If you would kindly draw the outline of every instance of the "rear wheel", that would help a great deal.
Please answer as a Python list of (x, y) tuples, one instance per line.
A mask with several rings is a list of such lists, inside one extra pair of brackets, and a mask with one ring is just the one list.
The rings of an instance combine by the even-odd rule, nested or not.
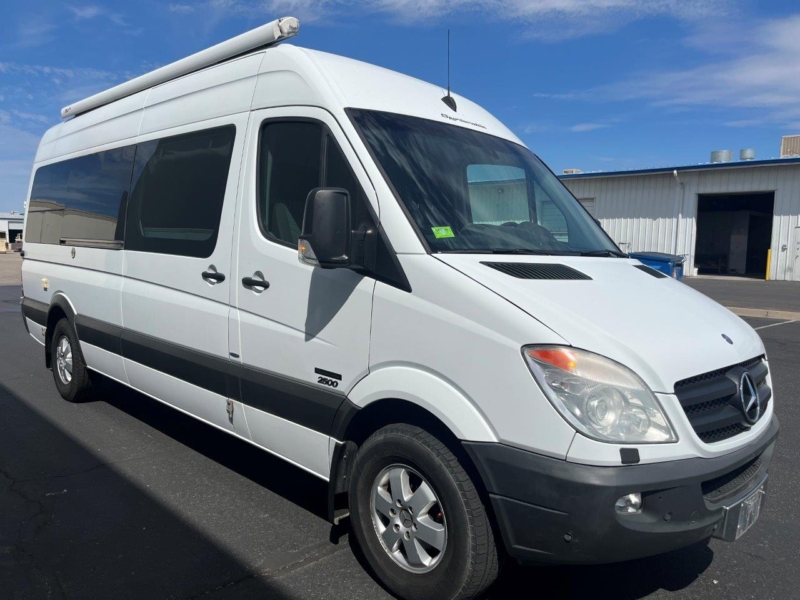
[(400, 424), (386, 427), (373, 434), (359, 449), (354, 464), (349, 493), (354, 534), (365, 557), (382, 583), (401, 598), (420, 600), (464, 600), (475, 597), (493, 583), (498, 571), (498, 557), (489, 520), (474, 484), (455, 456), (440, 440), (418, 427)]
[(88, 397), (90, 382), (87, 368), (81, 352), (78, 340), (73, 328), (67, 319), (63, 318), (56, 325), (53, 331), (51, 346), (51, 365), (56, 386), (63, 399), (72, 402), (84, 401)]

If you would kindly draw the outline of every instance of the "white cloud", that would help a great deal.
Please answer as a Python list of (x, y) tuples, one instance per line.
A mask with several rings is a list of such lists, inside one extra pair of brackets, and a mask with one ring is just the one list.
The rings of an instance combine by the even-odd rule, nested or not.
[(81, 7), (71, 6), (66, 7), (72, 12), (76, 19), (80, 20), (87, 19), (93, 19), (105, 13), (104, 9), (98, 6), (83, 6)]
[(725, 0), (369, 0), (369, 4), (377, 10), (393, 15), (400, 20), (417, 22), (421, 19), (438, 19), (445, 16), (450, 17), (472, 12), (493, 20), (510, 21), (522, 27), (526, 36), (537, 38), (547, 41), (555, 41), (593, 34), (614, 32), (626, 24), (648, 17), (666, 16), (684, 20), (693, 20), (717, 16), (729, 13), (729, 1)]
[(67, 5), (67, 9), (74, 15), (76, 21), (91, 20), (101, 17), (107, 18), (113, 23), (122, 27), (127, 26), (127, 20), (123, 14), (110, 11), (103, 7), (94, 5), (78, 6)]
[(34, 17), (23, 20), (19, 25), (17, 29), (17, 46), (22, 48), (35, 47), (47, 44), (55, 39), (54, 32), (58, 26), (47, 20), (38, 17)]
[[(705, 63), (690, 69), (641, 72), (617, 82), (585, 90), (551, 94), (541, 93), (537, 97), (557, 99), (578, 99), (592, 101), (640, 101), (656, 106), (674, 109), (711, 108), (736, 114), (725, 123), (732, 127), (748, 127), (770, 123), (788, 126), (800, 122), (800, 34), (800, 14), (782, 19), (743, 24), (711, 25), (707, 36), (700, 28), (687, 41), (688, 45), (707, 54)], [(719, 40), (728, 35), (735, 35), (735, 39), (749, 42), (724, 45)]]
[(25, 121), (35, 122), (45, 124), (50, 124), (53, 120), (44, 115), (39, 114), (20, 111), (14, 109), (10, 111), (12, 115), (16, 117)]
[(170, 4), (166, 7), (168, 11), (175, 13), (186, 14), (195, 12), (195, 7), (191, 5), (185, 4)]
[(596, 130), (610, 127), (610, 125), (602, 123), (581, 123), (573, 125), (569, 128), (571, 132), (581, 133), (582, 132), (588, 132)]
[[(0, 62), (0, 90), (4, 99), (3, 106), (9, 110), (0, 110), (0, 124), (8, 125), (34, 136), (37, 140), (46, 127), (57, 123), (60, 119), (59, 111), (62, 106), (112, 86), (123, 80), (133, 77), (133, 73), (117, 73), (91, 68), (66, 68), (41, 65)], [(5, 130), (1, 135), (3, 141), (9, 140), (13, 142), (20, 139), (18, 135)], [(15, 146), (13, 143), (2, 150), (11, 152)]]
[(9, 62), (0, 62), (0, 73), (9, 74), (18, 74), (30, 76), (46, 77), (56, 83), (60, 83), (62, 79), (107, 79), (116, 78), (120, 76), (111, 72), (92, 68), (66, 68), (38, 65), (24, 64)]
[(533, 94), (533, 97), (538, 98), (552, 99), (561, 100), (566, 100), (583, 99), (586, 95), (582, 92), (553, 93), (538, 92)]
[(546, 132), (552, 128), (552, 124), (545, 122), (529, 122), (519, 127), (519, 130), (524, 134), (533, 134)]
[[(204, 16), (209, 9), (223, 12), (251, 14), (255, 16), (291, 14), (307, 22), (311, 22), (366, 13), (381, 14), (401, 23), (412, 25), (431, 25), (471, 16), (490, 21), (510, 23), (523, 36), (548, 41), (557, 41), (594, 34), (615, 32), (628, 23), (650, 17), (669, 17), (684, 21), (714, 18), (730, 13), (731, 4), (740, 0), (207, 0), (201, 4)], [(197, 5), (171, 4), (166, 8), (173, 12), (193, 12)]]

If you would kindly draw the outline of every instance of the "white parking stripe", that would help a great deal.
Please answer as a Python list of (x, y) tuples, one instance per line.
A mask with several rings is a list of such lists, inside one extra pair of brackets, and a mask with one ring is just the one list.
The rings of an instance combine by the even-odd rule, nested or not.
[(766, 328), (773, 327), (790, 323), (793, 323), (797, 321), (791, 320), (782, 322), (766, 325), (754, 328), (756, 330), (760, 330)]

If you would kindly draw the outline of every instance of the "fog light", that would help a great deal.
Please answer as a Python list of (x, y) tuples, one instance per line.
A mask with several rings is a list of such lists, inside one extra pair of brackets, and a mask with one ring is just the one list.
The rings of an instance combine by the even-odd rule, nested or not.
[(640, 493), (634, 493), (621, 497), (615, 504), (615, 508), (618, 513), (623, 514), (636, 514), (641, 512), (642, 508), (642, 499)]

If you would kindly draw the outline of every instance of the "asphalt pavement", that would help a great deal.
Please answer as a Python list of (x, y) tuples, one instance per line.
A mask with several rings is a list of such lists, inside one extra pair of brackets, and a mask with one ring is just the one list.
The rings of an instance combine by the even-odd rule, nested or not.
[(781, 313), (791, 313), (790, 318), (800, 317), (800, 281), (767, 281), (755, 279), (727, 277), (709, 277), (684, 278), (682, 281), (687, 285), (711, 297), (724, 306), (731, 308), (769, 311)]
[[(58, 397), (50, 372), (44, 366), (43, 349), (25, 333), (19, 311), (19, 286), (0, 287), (0, 599), (142, 599), (378, 599), (391, 597), (369, 576), (351, 545), (346, 526), (334, 528), (324, 520), (324, 483), (249, 445), (202, 424), (147, 397), (107, 380), (99, 382), (96, 402), (72, 405)], [(763, 337), (770, 356), (777, 408), (782, 426), (764, 511), (755, 527), (735, 544), (713, 541), (657, 557), (609, 566), (542, 568), (509, 566), (485, 598), (711, 598), (795, 598), (800, 587), (800, 508), (796, 499), (800, 496), (800, 408), (794, 400), (800, 388), (800, 322), (786, 323), (765, 319), (749, 319)]]

